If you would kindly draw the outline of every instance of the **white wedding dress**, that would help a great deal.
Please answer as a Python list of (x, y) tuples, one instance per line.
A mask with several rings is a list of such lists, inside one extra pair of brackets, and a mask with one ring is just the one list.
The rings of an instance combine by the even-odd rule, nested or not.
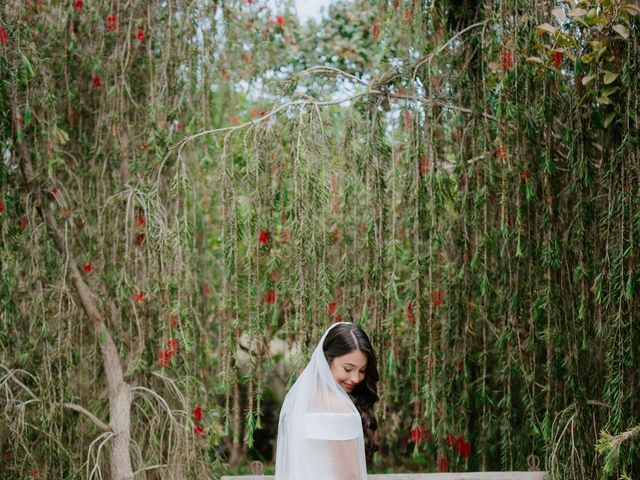
[(294, 384), (286, 396), (280, 414), (277, 443), (275, 475), (275, 480), (367, 480), (363, 432), (360, 415), (349, 396), (334, 379), (323, 352), (322, 346), (328, 332), (337, 324), (333, 324), (325, 333), (313, 353), (309, 363)]

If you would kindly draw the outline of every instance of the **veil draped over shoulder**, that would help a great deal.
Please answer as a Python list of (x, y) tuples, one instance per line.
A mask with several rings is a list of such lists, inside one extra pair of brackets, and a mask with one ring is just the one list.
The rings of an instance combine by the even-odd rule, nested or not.
[(326, 330), (312, 355), (311, 359), (286, 396), (280, 412), (277, 442), (275, 480), (367, 480), (363, 431), (360, 414), (349, 396), (335, 380), (324, 354), (322, 346), (327, 334), (338, 322)]

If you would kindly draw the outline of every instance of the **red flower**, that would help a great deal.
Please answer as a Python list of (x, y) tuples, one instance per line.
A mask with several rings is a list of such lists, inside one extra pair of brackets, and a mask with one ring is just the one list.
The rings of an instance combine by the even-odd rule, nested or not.
[(49, 193), (50, 197), (54, 200), (56, 200), (60, 192), (58, 188), (53, 188)]
[(96, 88), (102, 87), (101, 86), (101, 77), (97, 75), (92, 75), (92, 85)]
[(159, 365), (164, 367), (165, 366), (169, 366), (170, 364), (172, 355), (170, 351), (165, 350), (161, 350), (160, 352)]
[(231, 124), (236, 125), (238, 124), (238, 120), (237, 116), (234, 115), (230, 117)]
[(504, 50), (502, 54), (502, 68), (505, 73), (510, 71), (512, 68), (512, 51), (510, 50)]
[(507, 148), (505, 144), (500, 143), (498, 146), (497, 151), (497, 155), (498, 159), (502, 161), (506, 161), (508, 157)]
[(204, 430), (200, 425), (196, 425), (194, 428), (194, 432), (199, 435), (202, 436), (206, 435)]
[(137, 38), (141, 43), (145, 38), (144, 30), (141, 27), (137, 32)]
[(269, 304), (267, 305), (272, 305), (275, 303), (276, 297), (276, 293), (274, 289), (269, 289), (263, 298), (264, 303)]
[(406, 307), (406, 317), (407, 321), (410, 326), (413, 325), (414, 321), (415, 321), (415, 317), (411, 303), (408, 303)]
[(176, 314), (172, 314), (167, 317), (167, 322), (170, 328), (176, 328), (178, 324), (178, 317)]
[(251, 55), (247, 54), (243, 54), (242, 56), (242, 60), (246, 63), (249, 63), (251, 60)]
[(411, 434), (411, 441), (417, 444), (420, 444), (423, 438), (423, 430), (421, 426), (417, 425), (412, 429)]
[(117, 28), (117, 16), (115, 15), (111, 15), (107, 17), (107, 22), (106, 26), (107, 30), (111, 31), (115, 31)]
[(147, 143), (141, 143), (139, 147), (144, 150), (145, 148), (146, 150), (148, 146)]
[(93, 268), (91, 264), (87, 263), (88, 264), (84, 264), (83, 269), (86, 273), (88, 273), (92, 272)]
[(136, 303), (140, 303), (144, 301), (145, 299), (145, 294), (139, 291), (136, 291), (133, 297), (133, 299)]
[(18, 220), (18, 224), (20, 229), (23, 230), (27, 227), (27, 222), (26, 218), (22, 217), (21, 216)]
[(332, 230), (331, 234), (333, 239), (333, 241), (337, 242), (339, 239), (340, 233), (340, 229), (337, 227), (336, 227)]
[(377, 40), (380, 34), (380, 26), (377, 19), (375, 19), (373, 25), (373, 31), (372, 35), (374, 40)]
[(0, 214), (4, 212), (5, 208), (4, 203), (2, 199), (0, 199)]
[(438, 471), (441, 472), (448, 472), (448, 461), (446, 457), (442, 457), (439, 459), (438, 466)]
[(219, 70), (221, 75), (225, 78), (227, 78), (229, 77), (226, 68), (222, 67)]
[(270, 235), (268, 230), (261, 230), (259, 234), (259, 244), (263, 246), (267, 244), (269, 241)]
[(178, 129), (179, 131), (184, 129), (184, 125), (181, 123), (177, 123), (176, 127), (177, 131)]
[(465, 441), (463, 436), (460, 436), (456, 438), (455, 443), (455, 448), (456, 452), (461, 456), (464, 450)]
[(433, 304), (435, 308), (437, 308), (441, 306), (443, 301), (443, 291), (442, 289), (438, 289), (437, 291), (433, 293)]
[(196, 421), (198, 422), (202, 420), (202, 407), (200, 406), (196, 406), (193, 410), (193, 415), (194, 421)]
[(139, 233), (136, 238), (136, 240), (135, 242), (138, 247), (140, 247), (144, 244), (145, 240), (145, 234), (143, 233)]
[(176, 338), (170, 338), (165, 340), (165, 344), (166, 350), (170, 355), (173, 355), (178, 353), (178, 342)]
[(212, 291), (211, 287), (208, 284), (204, 284), (202, 288), (202, 293), (204, 296), (208, 296), (211, 292)]
[(84, 6), (84, 4), (83, 0), (75, 0), (73, 4), (73, 8), (77, 11), (81, 11)]
[(560, 68), (562, 64), (562, 58), (563, 54), (562, 51), (555, 51), (554, 54), (553, 62), (555, 67)]
[(525, 169), (525, 171), (523, 173), (523, 177), (525, 181), (528, 181), (530, 179), (531, 175), (531, 173), (529, 169)]
[(329, 303), (328, 309), (329, 315), (333, 315), (335, 313), (337, 306), (336, 302), (334, 301), (333, 301)]
[(7, 44), (9, 39), (9, 35), (7, 30), (5, 27), (1, 26), (0, 27), (0, 45), (5, 45)]
[(464, 442), (462, 450), (462, 455), (465, 460), (468, 460), (470, 456), (471, 450), (471, 446), (470, 442)]
[(289, 232), (287, 230), (283, 230), (281, 233), (281, 241), (284, 243), (288, 243), (288, 242), (290, 238)]
[(141, 227), (145, 227), (146, 223), (146, 219), (144, 215), (139, 215), (136, 219), (136, 225)]
[(282, 16), (277, 16), (277, 23), (280, 27), (284, 27), (284, 20)]
[(393, 8), (397, 9), (398, 8), (400, 4), (400, 0), (394, 0), (392, 6), (393, 4)]
[(425, 158), (421, 163), (420, 167), (420, 171), (422, 175), (426, 174), (430, 169), (430, 162), (428, 158)]
[(445, 441), (449, 446), (453, 447), (455, 442), (455, 436), (451, 433), (449, 432), (445, 434)]

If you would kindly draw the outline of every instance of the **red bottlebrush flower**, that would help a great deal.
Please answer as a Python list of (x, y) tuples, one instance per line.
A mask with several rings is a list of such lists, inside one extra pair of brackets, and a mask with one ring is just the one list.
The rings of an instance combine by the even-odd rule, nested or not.
[(144, 215), (140, 215), (136, 217), (136, 225), (140, 227), (145, 227), (146, 223), (146, 219)]
[(406, 12), (405, 10), (404, 18), (405, 24), (410, 25), (413, 19), (413, 11), (409, 10), (407, 10)]
[(468, 460), (470, 456), (471, 450), (471, 443), (469, 442), (464, 442), (462, 450), (462, 455), (465, 460)]
[(203, 296), (207, 296), (211, 294), (212, 289), (211, 288), (208, 284), (204, 284), (202, 288), (202, 292)]
[(145, 294), (139, 291), (136, 291), (133, 297), (134, 302), (139, 303), (143, 302), (145, 299)]
[(420, 444), (423, 438), (423, 431), (422, 426), (418, 425), (412, 429), (411, 434), (411, 439), (413, 443)]
[(138, 41), (143, 42), (145, 38), (144, 30), (142, 28), (137, 31), (137, 36), (136, 34)]
[(329, 315), (333, 316), (336, 310), (337, 306), (336, 302), (334, 301), (333, 301), (329, 303), (328, 310)]
[(181, 123), (177, 123), (176, 128), (179, 132), (180, 131), (184, 129), (184, 125)]
[(270, 237), (269, 231), (267, 230), (261, 230), (259, 234), (259, 244), (262, 246), (266, 245), (269, 241)]
[(239, 123), (238, 120), (237, 116), (233, 115), (232, 117), (231, 115), (230, 121), (232, 125), (237, 125)]
[(461, 456), (464, 450), (465, 441), (463, 436), (460, 436), (456, 438), (455, 443), (455, 451)]
[(450, 432), (449, 432), (445, 434), (445, 441), (449, 446), (453, 447), (455, 443), (455, 436)]
[(22, 230), (26, 229), (27, 225), (27, 221), (26, 218), (22, 217), (21, 216), (18, 220), (18, 225), (21, 230)]
[(77, 11), (81, 11), (84, 6), (84, 4), (83, 0), (75, 0), (73, 4), (73, 8)]
[(379, 38), (380, 32), (380, 25), (377, 19), (375, 19), (373, 25), (372, 36), (374, 40), (377, 40)]
[(116, 31), (117, 27), (117, 16), (115, 15), (111, 15), (107, 17), (107, 21), (106, 26), (107, 30), (112, 31)]
[(438, 466), (438, 471), (441, 472), (448, 472), (448, 461), (446, 457), (442, 457), (439, 459)]
[(523, 177), (525, 181), (528, 181), (530, 179), (531, 175), (531, 173), (529, 169), (525, 169), (525, 171), (523, 173)]
[(160, 366), (169, 366), (170, 364), (172, 355), (170, 351), (165, 350), (161, 350), (160, 352), (159, 363)]
[(337, 227), (336, 227), (332, 230), (331, 234), (334, 242), (336, 242), (339, 240), (340, 234), (340, 229)]
[(0, 27), (0, 45), (6, 45), (8, 42), (9, 38), (9, 34), (6, 28), (1, 26)]
[(51, 199), (56, 200), (60, 192), (58, 188), (53, 188), (49, 193)]
[(281, 233), (281, 239), (282, 243), (287, 243), (289, 242), (290, 236), (289, 232), (287, 230), (283, 230)]
[(91, 273), (93, 269), (92, 265), (88, 263), (86, 264), (84, 264), (83, 269), (86, 273)]
[(219, 70), (221, 75), (225, 78), (229, 78), (228, 72), (226, 68), (222, 67)]
[(439, 289), (433, 293), (433, 302), (434, 308), (438, 308), (442, 305), (443, 299), (443, 289)]
[(176, 328), (178, 325), (178, 317), (176, 314), (172, 314), (165, 318), (167, 318), (167, 323), (170, 328)]
[(277, 18), (276, 20), (279, 27), (284, 27), (285, 21), (284, 23), (284, 18), (281, 16), (277, 16)]
[(196, 425), (194, 428), (194, 432), (199, 435), (202, 436), (206, 435), (204, 430), (200, 425)]
[(504, 50), (502, 54), (502, 68), (505, 73), (510, 71), (512, 68), (512, 51), (510, 50)]
[(429, 172), (430, 168), (430, 160), (427, 158), (426, 158), (422, 160), (420, 167), (420, 171), (422, 175), (423, 175)]
[(272, 305), (275, 303), (276, 299), (276, 293), (274, 289), (269, 289), (265, 295), (264, 294), (263, 301), (268, 305)]
[(248, 63), (251, 61), (251, 55), (245, 53), (245, 54), (242, 55), (242, 58), (243, 62)]
[(556, 51), (554, 52), (553, 63), (556, 68), (560, 68), (562, 64), (562, 59), (563, 55), (562, 51)]
[(178, 340), (175, 338), (169, 338), (165, 340), (165, 344), (166, 350), (170, 355), (173, 355), (178, 353)]
[(406, 307), (406, 318), (409, 325), (410, 326), (412, 326), (415, 320), (415, 316), (413, 310), (412, 304), (410, 302)]
[(138, 247), (140, 247), (144, 244), (145, 240), (145, 235), (144, 233), (140, 233), (136, 236), (136, 240), (135, 242)]
[(498, 159), (502, 161), (506, 161), (508, 157), (507, 149), (506, 145), (505, 145), (501, 143), (501, 144), (498, 145), (497, 151), (497, 155)]
[(400, 6), (400, 0), (394, 0), (392, 4), (393, 8), (396, 9)]
[(140, 148), (144, 150), (147, 149), (148, 145), (147, 143), (141, 143), (139, 146)]
[(101, 82), (101, 77), (98, 75), (92, 75), (91, 79), (92, 81), (92, 85), (96, 88), (97, 88), (101, 87), (102, 83)]
[(0, 214), (2, 214), (4, 212), (5, 208), (4, 203), (2, 199), (0, 199)]
[(200, 406), (196, 406), (193, 410), (193, 415), (194, 421), (199, 422), (202, 420), (202, 413), (203, 415), (202, 407)]

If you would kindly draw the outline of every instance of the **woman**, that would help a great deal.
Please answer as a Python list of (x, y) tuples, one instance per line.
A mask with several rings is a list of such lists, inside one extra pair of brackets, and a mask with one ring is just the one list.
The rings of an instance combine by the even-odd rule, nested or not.
[(377, 426), (373, 412), (373, 405), (378, 401), (377, 388), (378, 374), (374, 352), (366, 333), (358, 326), (352, 323), (340, 322), (331, 326), (325, 333), (313, 353), (309, 363), (287, 394), (280, 413), (276, 458), (275, 480), (366, 480), (366, 462), (370, 462), (377, 447), (373, 437)]

